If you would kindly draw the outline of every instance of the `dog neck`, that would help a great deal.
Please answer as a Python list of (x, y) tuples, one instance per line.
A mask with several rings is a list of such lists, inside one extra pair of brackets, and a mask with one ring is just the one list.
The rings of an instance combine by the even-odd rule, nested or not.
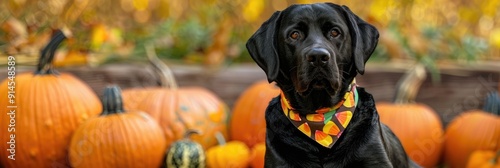
[[(354, 82), (354, 77), (351, 78), (344, 81), (340, 90), (335, 95), (331, 95), (327, 92), (323, 90), (317, 90), (311, 91), (311, 93), (307, 95), (302, 95), (295, 91), (294, 85), (280, 85), (281, 82), (278, 82), (278, 86), (282, 89), (284, 95), (290, 104), (293, 109), (300, 114), (304, 115), (309, 114), (313, 114), (317, 110), (323, 108), (329, 108), (334, 106), (338, 104), (344, 97), (344, 96), (349, 89), (350, 84)], [(285, 83), (287, 82), (282, 82)]]

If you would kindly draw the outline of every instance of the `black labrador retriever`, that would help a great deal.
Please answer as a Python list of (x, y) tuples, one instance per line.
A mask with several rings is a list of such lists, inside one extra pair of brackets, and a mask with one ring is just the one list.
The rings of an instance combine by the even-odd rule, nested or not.
[(305, 168), (324, 167), (351, 167), (355, 168), (364, 167), (376, 168), (383, 167), (394, 167), (398, 168), (413, 167), (418, 167), (406, 154), (400, 142), (387, 126), (380, 123), (373, 97), (362, 88), (356, 86), (353, 82), (357, 73), (364, 74), (364, 65), (376, 47), (379, 35), (377, 29), (354, 14), (347, 7), (329, 3), (320, 4), (293, 5), (282, 11), (275, 12), (255, 33), (248, 41), (246, 47), (254, 60), (265, 72), (270, 83), (274, 80), (282, 90), (282, 94), (271, 101), (266, 111), (266, 122), (267, 126), (265, 163), (265, 167), (301, 167)]

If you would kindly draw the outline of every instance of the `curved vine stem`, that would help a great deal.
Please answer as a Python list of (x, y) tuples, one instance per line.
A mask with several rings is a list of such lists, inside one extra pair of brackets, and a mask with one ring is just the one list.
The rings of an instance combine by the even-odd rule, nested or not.
[(178, 87), (174, 76), (173, 73), (169, 67), (160, 59), (158, 57), (156, 53), (152, 44), (148, 44), (150, 45), (145, 45), (146, 54), (148, 58), (148, 61), (152, 64), (155, 69), (155, 70), (160, 77), (161, 85), (161, 86), (166, 88), (177, 89)]
[(221, 146), (226, 144), (226, 141), (223, 134), (221, 132), (217, 131), (215, 134), (215, 138), (217, 139), (219, 145), (221, 145)]
[(54, 35), (49, 42), (43, 49), (41, 53), (37, 67), (36, 74), (59, 74), (53, 69), (53, 65), (52, 65), (55, 54), (55, 52), (60, 44), (62, 43), (62, 41), (66, 39), (66, 35), (64, 34), (62, 30), (57, 30)]
[[(176, 91), (178, 88), (175, 78), (172, 71), (171, 70), (161, 59), (159, 59), (155, 51), (155, 48), (153, 44), (146, 44), (145, 47), (146, 53), (148, 60), (152, 66), (153, 66), (155, 71), (158, 75), (160, 79), (160, 83), (161, 87), (170, 89)], [(188, 129), (188, 125), (182, 117), (177, 113), (175, 113), (180, 122)], [(185, 136), (189, 136), (187, 134), (191, 135), (193, 133), (187, 132), (186, 132)], [(200, 132), (197, 133), (200, 134)]]
[(185, 139), (189, 139), (190, 136), (194, 134), (202, 134), (201, 131), (198, 130), (188, 129), (185, 133), (183, 138)]
[(411, 103), (415, 102), (416, 97), (421, 85), (426, 78), (426, 72), (425, 68), (422, 64), (418, 64), (413, 67), (414, 68), (408, 70), (402, 78), (398, 81), (396, 93), (394, 97), (394, 103), (397, 104), (402, 104)]

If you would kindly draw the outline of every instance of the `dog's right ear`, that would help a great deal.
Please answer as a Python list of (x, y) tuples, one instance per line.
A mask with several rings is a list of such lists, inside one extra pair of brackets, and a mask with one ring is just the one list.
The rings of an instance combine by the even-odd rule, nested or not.
[(371, 55), (374, 51), (377, 45), (379, 37), (379, 33), (377, 29), (373, 26), (360, 18), (356, 15), (346, 6), (341, 6), (347, 21), (348, 26), (350, 30), (351, 38), (353, 42), (352, 46), (354, 50), (354, 60), (355, 66), (359, 74), (363, 75), (365, 68), (365, 64)]
[(269, 82), (275, 81), (277, 79), (279, 72), (279, 59), (278, 54), (276, 48), (276, 40), (277, 30), (279, 29), (280, 11), (276, 11), (266, 22), (264, 22), (261, 26), (250, 38), (246, 43), (246, 47), (254, 61), (263, 69), (267, 76)]

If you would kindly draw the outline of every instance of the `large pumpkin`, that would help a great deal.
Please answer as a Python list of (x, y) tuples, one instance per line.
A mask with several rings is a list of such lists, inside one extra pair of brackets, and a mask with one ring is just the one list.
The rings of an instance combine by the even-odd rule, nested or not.
[(106, 87), (104, 91), (103, 102), (103, 110), (100, 116), (89, 119), (76, 130), (71, 140), (69, 153), (71, 166), (77, 168), (97, 168), (118, 167), (122, 168), (153, 167), (161, 167), (166, 147), (166, 141), (161, 127), (146, 113), (132, 110), (124, 111), (120, 89), (116, 86), (111, 87)]
[(123, 91), (124, 102), (127, 109), (138, 109), (149, 113), (157, 121), (163, 129), (166, 136), (168, 145), (177, 140), (182, 139), (183, 135), (188, 129), (199, 130), (201, 134), (192, 136), (192, 140), (199, 143), (206, 149), (217, 144), (215, 137), (215, 132), (220, 132), (227, 137), (227, 126), (228, 112), (227, 105), (222, 101), (213, 93), (203, 88), (195, 87), (178, 88), (176, 82), (167, 66), (150, 51), (148, 57), (153, 66), (160, 75), (161, 79), (162, 87), (142, 88), (138, 88), (128, 89)]
[(265, 111), (271, 99), (279, 95), (280, 91), (278, 87), (273, 84), (269, 84), (267, 80), (265, 81), (259, 81), (252, 85), (247, 90), (243, 92), (236, 102), (233, 109), (230, 126), (230, 136), (232, 140), (235, 140), (245, 142), (249, 147), (253, 147), (256, 143), (260, 143), (265, 142), (266, 127), (265, 116)]
[(178, 108), (176, 112), (180, 118), (177, 118), (185, 123), (185, 129), (191, 129), (200, 130), (201, 134), (193, 135), (192, 139), (202, 145), (206, 149), (209, 147), (217, 145), (217, 141), (215, 134), (218, 132), (222, 133), (224, 137), (227, 137), (227, 129), (228, 109), (226, 104), (213, 93), (201, 87), (186, 87), (178, 89)]
[[(15, 80), (6, 79), (0, 85), (0, 93), (5, 94), (0, 97), (0, 111), (2, 115), (0, 118), (0, 127), (3, 129), (0, 137), (0, 164), (6, 167), (18, 167), (22, 168), (35, 167), (65, 167), (68, 165), (67, 160), (67, 151), (71, 136), (78, 126), (88, 118), (97, 116), (101, 110), (101, 104), (98, 98), (90, 88), (80, 80), (69, 74), (65, 73), (57, 73), (51, 66), (55, 50), (58, 46), (66, 37), (62, 32), (58, 31), (46, 47), (42, 51), (39, 64), (35, 73), (24, 73), (15, 75)], [(15, 160), (8, 159), (11, 154), (15, 154)], [(7, 93), (16, 97), (8, 98)]]
[(487, 150), (496, 151), (500, 150), (500, 99), (497, 92), (493, 92), (488, 95), (484, 105), (484, 110), (472, 110), (464, 112), (451, 121), (446, 129), (445, 140), (445, 162), (452, 168), (461, 168), (465, 166), (469, 157), (474, 150)]
[(400, 140), (405, 150), (409, 157), (423, 167), (435, 167), (439, 162), (442, 153), (444, 130), (440, 119), (436, 113), (429, 107), (423, 104), (413, 102), (418, 91), (418, 89), (421, 83), (425, 78), (425, 69), (421, 66), (418, 65), (407, 73), (399, 83), (397, 92), (394, 103), (377, 103), (376, 107), (380, 116), (380, 121), (388, 126)]

